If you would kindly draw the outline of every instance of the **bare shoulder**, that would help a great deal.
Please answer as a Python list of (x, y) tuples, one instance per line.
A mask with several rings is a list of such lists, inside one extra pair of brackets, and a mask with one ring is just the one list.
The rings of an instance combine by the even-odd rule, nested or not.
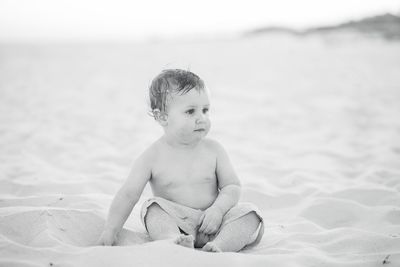
[(208, 138), (204, 138), (206, 139), (203, 139), (204, 146), (209, 149), (216, 153), (218, 155), (222, 154), (226, 154), (226, 151), (222, 144), (218, 141), (214, 139)]
[(215, 140), (211, 139), (205, 139), (206, 145), (210, 147), (215, 153), (217, 162), (216, 171), (217, 174), (219, 187), (222, 188), (228, 185), (239, 185), (240, 187), (240, 182), (238, 177), (229, 158), (228, 154), (225, 149), (221, 143)]
[(140, 164), (141, 166), (145, 166), (146, 168), (151, 169), (153, 163), (157, 155), (159, 150), (161, 149), (161, 145), (159, 141), (160, 140), (158, 140), (154, 142), (139, 155), (135, 162), (136, 163)]
[(153, 163), (157, 154), (158, 146), (158, 141), (156, 141), (143, 151), (133, 162), (130, 173), (129, 172), (128, 178), (124, 187), (129, 188), (131, 195), (140, 196), (142, 190), (149, 179), (151, 179), (151, 176), (153, 168)]

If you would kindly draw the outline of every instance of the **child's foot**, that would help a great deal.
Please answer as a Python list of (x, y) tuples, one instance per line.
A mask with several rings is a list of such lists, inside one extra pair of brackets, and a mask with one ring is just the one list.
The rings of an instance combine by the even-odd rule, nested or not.
[(183, 234), (179, 236), (174, 242), (175, 243), (182, 246), (190, 248), (194, 248), (194, 237), (191, 235), (185, 235)]
[(220, 248), (213, 242), (208, 242), (202, 249), (203, 251), (210, 252), (222, 252)]

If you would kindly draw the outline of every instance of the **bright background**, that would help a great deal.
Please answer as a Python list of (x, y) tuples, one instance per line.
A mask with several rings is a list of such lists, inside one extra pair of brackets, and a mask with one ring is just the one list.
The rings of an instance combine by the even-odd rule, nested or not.
[(359, 19), (363, 17), (387, 12), (400, 13), (400, 4), (398, 0), (350, 0), (328, 1), (311, 0), (295, 1), (284, 0), (276, 1), (252, 0), (205, 0), (201, 1), (183, 0), (158, 1), (154, 0), (142, 1), (134, 1), (118, 0), (114, 1), (96, 0), (39, 0), (35, 1), (27, 0), (0, 0), (0, 40), (7, 41), (21, 41), (72, 40), (114, 40), (158, 38), (172, 37), (182, 35), (198, 36), (198, 34), (216, 36), (222, 33), (231, 34), (264, 26), (286, 26), (299, 29), (312, 26), (332, 24), (352, 19)]
[[(390, 12), (399, 13), (399, 0), (302, 1), (248, 1), (144, 1), (143, 5), (129, 1), (58, 1), (52, 0), (0, 1), (0, 266), (82, 266), (86, 267), (131, 266), (199, 267), (210, 266), (273, 266), (376, 267), (388, 262), (390, 266), (400, 266), (400, 40), (337, 31), (332, 33), (302, 36), (279, 34), (225, 38), (243, 31), (265, 26), (278, 25), (298, 28), (335, 23)], [(149, 241), (139, 216), (141, 204), (152, 195), (148, 186), (124, 227), (119, 244), (132, 247), (102, 247), (94, 246), (102, 231), (112, 199), (125, 180), (135, 159), (164, 132), (148, 113), (148, 87), (152, 78), (165, 68), (189, 69), (203, 78), (211, 93), (210, 117), (212, 125), (209, 135), (225, 147), (242, 183), (241, 201), (255, 203), (265, 221), (266, 231), (261, 244), (242, 253), (216, 255)], [(184, 38), (163, 41), (183, 34)], [(100, 40), (109, 40), (118, 42), (96, 42)], [(128, 42), (122, 40), (145, 40)]]

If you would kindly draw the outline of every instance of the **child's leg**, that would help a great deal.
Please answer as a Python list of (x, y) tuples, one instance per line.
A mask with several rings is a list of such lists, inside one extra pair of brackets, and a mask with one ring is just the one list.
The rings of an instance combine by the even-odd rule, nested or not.
[(194, 238), (190, 235), (188, 236), (182, 235), (177, 225), (171, 216), (164, 211), (158, 204), (154, 203), (148, 208), (145, 219), (146, 225), (149, 235), (152, 240), (171, 240), (175, 243), (184, 246), (193, 248)]
[(204, 251), (217, 252), (236, 252), (240, 250), (244, 247), (249, 243), (250, 239), (258, 228), (261, 221), (254, 211), (224, 226), (216, 237), (212, 242), (208, 242), (203, 248)]

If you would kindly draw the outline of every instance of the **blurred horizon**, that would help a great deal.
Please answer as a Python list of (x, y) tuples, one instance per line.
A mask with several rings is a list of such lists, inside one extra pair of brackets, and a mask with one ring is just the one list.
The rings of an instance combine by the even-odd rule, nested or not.
[(57, 1), (45, 0), (30, 1), (26, 0), (0, 0), (0, 42), (106, 41), (141, 41), (163, 39), (233, 36), (261, 27), (278, 26), (291, 28), (299, 30), (314, 27), (338, 24), (351, 20), (356, 20), (385, 13), (400, 14), (400, 3), (396, 0), (385, 0), (379, 1), (367, 0), (363, 1), (355, 0), (329, 2), (313, 0), (295, 1), (284, 0), (276, 3), (265, 3), (265, 1), (255, 0), (246, 1), (240, 0), (229, 1), (225, 0), (219, 1), (205, 0), (200, 2), (176, 0), (164, 1), (153, 0), (144, 2), (119, 0), (115, 1), (74, 0), (70, 1), (62, 0)]

